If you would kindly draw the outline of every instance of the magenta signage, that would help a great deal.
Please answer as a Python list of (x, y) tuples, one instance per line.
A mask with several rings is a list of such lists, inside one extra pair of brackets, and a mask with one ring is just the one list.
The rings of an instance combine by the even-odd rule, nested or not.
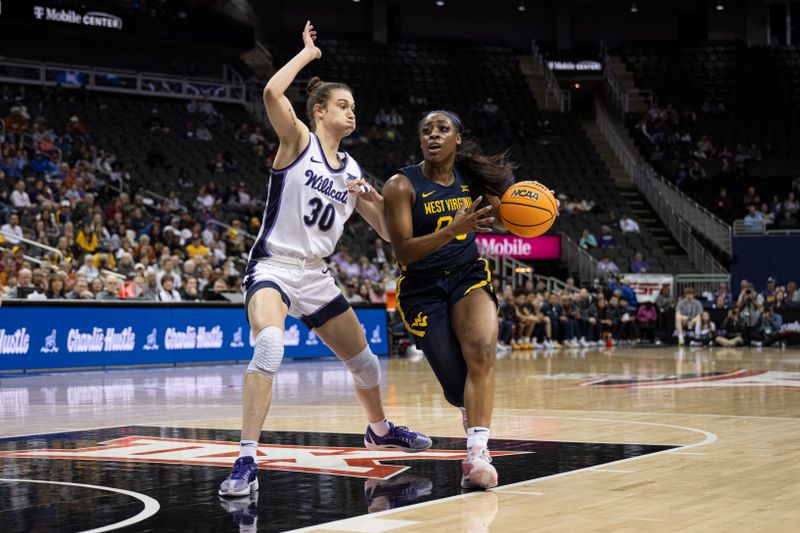
[(548, 235), (532, 238), (525, 238), (512, 235), (479, 234), (476, 237), (481, 256), (504, 256), (527, 260), (560, 260), (560, 237), (556, 235)]

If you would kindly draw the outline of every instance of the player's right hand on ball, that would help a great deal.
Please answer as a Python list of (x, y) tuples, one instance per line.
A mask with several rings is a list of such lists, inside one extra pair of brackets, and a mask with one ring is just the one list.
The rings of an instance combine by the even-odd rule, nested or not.
[(492, 224), (494, 221), (494, 217), (488, 215), (492, 209), (491, 205), (476, 209), (484, 197), (480, 196), (471, 203), (470, 206), (465, 207), (458, 211), (454, 217), (453, 221), (448, 228), (452, 231), (454, 235), (459, 235), (469, 233), (487, 233), (492, 231)]

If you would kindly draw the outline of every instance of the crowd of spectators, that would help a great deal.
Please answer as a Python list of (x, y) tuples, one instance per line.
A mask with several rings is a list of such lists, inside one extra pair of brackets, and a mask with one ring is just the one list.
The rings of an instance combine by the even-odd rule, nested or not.
[(776, 194), (769, 198), (762, 198), (755, 186), (748, 187), (740, 202), (732, 199), (728, 192), (727, 188), (721, 188), (714, 202), (714, 208), (720, 217), (727, 219), (736, 218), (743, 218), (746, 227), (753, 230), (768, 229), (794, 230), (800, 228), (798, 221), (800, 214), (800, 174), (792, 181), (792, 189), (784, 196)]
[(694, 346), (766, 346), (800, 344), (800, 323), (784, 324), (782, 314), (789, 308), (800, 309), (800, 292), (794, 280), (781, 287), (770, 277), (763, 291), (757, 292), (749, 282), (742, 281), (739, 295), (735, 298), (724, 283), (715, 291), (697, 295), (690, 286), (676, 302), (668, 286), (664, 286), (655, 298), (639, 302), (636, 293), (624, 278), (612, 277), (608, 284), (597, 284), (591, 289), (576, 289), (569, 279), (565, 290), (547, 290), (544, 282), (534, 283), (530, 281), (522, 288), (514, 290), (509, 286), (494, 285), (499, 304), (499, 323), (498, 350), (572, 348), (586, 348), (600, 346), (676, 343)]
[(719, 173), (721, 177), (742, 180), (748, 178), (748, 163), (752, 161), (762, 161), (772, 148), (769, 144), (761, 146), (757, 143), (741, 141), (734, 146), (725, 145), (717, 146), (707, 134), (700, 134), (698, 138), (693, 138), (692, 133), (707, 119), (713, 117), (724, 117), (728, 111), (723, 102), (712, 103), (705, 101), (699, 109), (685, 108), (679, 111), (669, 103), (663, 108), (653, 105), (638, 117), (636, 128), (652, 146), (649, 155), (650, 162), (656, 165), (667, 163), (676, 169), (673, 178), (677, 185), (687, 187), (692, 183), (716, 177), (708, 175), (702, 163), (708, 160), (718, 160), (720, 164)]

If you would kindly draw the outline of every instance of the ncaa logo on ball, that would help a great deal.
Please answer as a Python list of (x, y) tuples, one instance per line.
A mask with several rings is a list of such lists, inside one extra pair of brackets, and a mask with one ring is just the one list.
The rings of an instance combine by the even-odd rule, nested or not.
[(539, 193), (533, 191), (522, 189), (517, 189), (512, 191), (511, 196), (514, 197), (521, 197), (530, 198), (535, 200), (539, 200)]

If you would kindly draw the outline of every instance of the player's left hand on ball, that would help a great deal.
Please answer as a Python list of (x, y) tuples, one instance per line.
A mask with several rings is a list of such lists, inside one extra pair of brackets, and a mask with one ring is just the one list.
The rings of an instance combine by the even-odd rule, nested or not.
[(382, 199), (382, 197), (375, 188), (370, 185), (364, 180), (359, 179), (357, 180), (352, 180), (348, 181), (347, 186), (350, 193), (362, 198), (367, 201), (378, 201)]

